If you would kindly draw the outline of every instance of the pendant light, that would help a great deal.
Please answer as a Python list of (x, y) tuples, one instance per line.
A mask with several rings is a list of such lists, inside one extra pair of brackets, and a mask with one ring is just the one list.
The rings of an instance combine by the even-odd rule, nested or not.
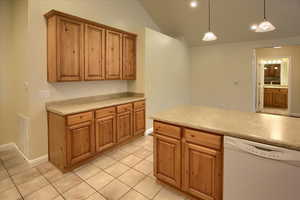
[(264, 21), (259, 24), (256, 29), (255, 32), (267, 32), (274, 31), (276, 28), (272, 23), (267, 20), (266, 15), (266, 0), (264, 0)]
[(211, 6), (210, 4), (211, 0), (208, 0), (208, 7), (209, 11), (208, 12), (209, 16), (208, 17), (209, 20), (208, 25), (209, 23), (208, 28), (208, 32), (206, 33), (205, 34), (203, 38), (203, 41), (212, 41), (217, 40), (217, 36), (211, 31)]

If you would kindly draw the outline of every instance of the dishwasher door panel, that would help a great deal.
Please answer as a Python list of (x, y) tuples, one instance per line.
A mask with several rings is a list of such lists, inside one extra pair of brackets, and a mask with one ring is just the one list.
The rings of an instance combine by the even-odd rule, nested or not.
[(300, 168), (283, 162), (259, 157), (237, 149), (225, 148), (224, 151), (224, 196), (223, 200), (296, 200), (300, 199)]

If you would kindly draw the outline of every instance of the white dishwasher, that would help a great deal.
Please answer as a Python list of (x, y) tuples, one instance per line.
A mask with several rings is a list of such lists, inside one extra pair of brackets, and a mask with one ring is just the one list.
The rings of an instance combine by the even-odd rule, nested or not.
[(229, 137), (224, 137), (224, 196), (223, 200), (300, 200), (300, 152), (272, 146), (240, 139)]

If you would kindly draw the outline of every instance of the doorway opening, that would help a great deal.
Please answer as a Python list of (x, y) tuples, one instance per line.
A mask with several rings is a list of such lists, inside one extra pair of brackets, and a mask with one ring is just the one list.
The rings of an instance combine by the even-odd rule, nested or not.
[(256, 82), (257, 100), (256, 111), (262, 113), (290, 116), (290, 103), (291, 95), (290, 91), (291, 85), (291, 62), (292, 56), (288, 54), (288, 50), (283, 49), (284, 47), (280, 48), (266, 48), (256, 49), (256, 67), (257, 77)]

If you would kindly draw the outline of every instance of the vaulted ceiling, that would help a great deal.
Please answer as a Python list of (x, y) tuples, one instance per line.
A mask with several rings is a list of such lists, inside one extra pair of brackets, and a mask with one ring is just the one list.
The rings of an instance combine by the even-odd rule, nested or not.
[[(209, 44), (219, 43), (236, 42), (290, 37), (300, 35), (300, 0), (267, 0), (267, 17), (277, 28), (275, 32), (261, 33), (257, 33), (250, 31), (249, 26), (254, 23), (260, 23), (263, 19), (263, 0), (212, 0), (212, 31), (218, 36), (218, 40)], [(188, 0), (139, 0), (144, 7), (160, 27), (163, 32), (172, 36), (179, 37), (184, 37), (187, 42), (192, 46), (203, 45), (207, 45), (208, 43), (202, 41), (203, 34), (208, 31), (208, 0), (199, 0), (199, 5), (196, 9), (189, 6)]]

